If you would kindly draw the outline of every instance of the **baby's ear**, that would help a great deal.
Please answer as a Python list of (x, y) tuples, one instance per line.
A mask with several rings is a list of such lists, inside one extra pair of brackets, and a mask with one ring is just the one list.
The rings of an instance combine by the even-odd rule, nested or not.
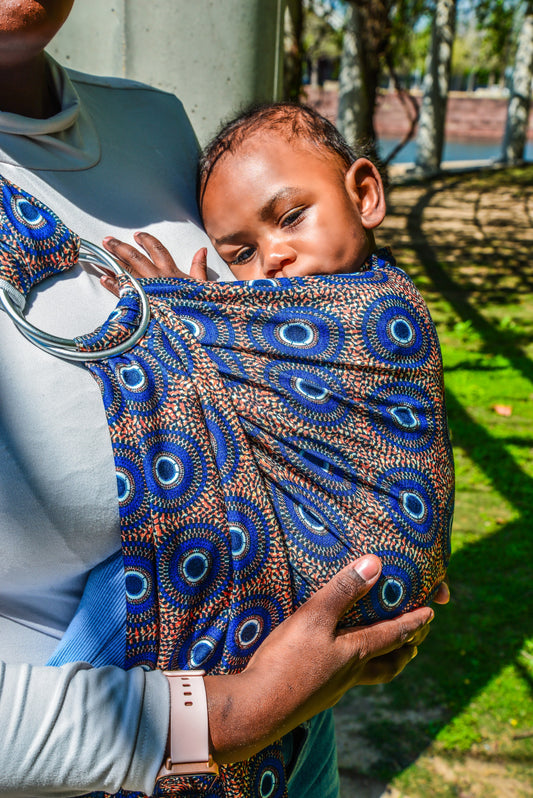
[(377, 167), (369, 160), (365, 158), (358, 158), (350, 167), (345, 176), (345, 187), (359, 212), (363, 227), (369, 230), (377, 227), (383, 221), (386, 211), (386, 204), (383, 183)]

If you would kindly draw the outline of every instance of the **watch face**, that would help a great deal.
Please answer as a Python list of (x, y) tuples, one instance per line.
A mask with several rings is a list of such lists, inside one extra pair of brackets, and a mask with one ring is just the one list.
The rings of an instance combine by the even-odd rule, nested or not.
[(178, 798), (217, 798), (225, 798), (225, 794), (223, 788), (223, 784), (216, 774), (208, 773), (204, 774), (199, 774), (183, 776), (178, 776), (172, 775), (161, 777), (156, 783), (154, 795), (170, 796)]

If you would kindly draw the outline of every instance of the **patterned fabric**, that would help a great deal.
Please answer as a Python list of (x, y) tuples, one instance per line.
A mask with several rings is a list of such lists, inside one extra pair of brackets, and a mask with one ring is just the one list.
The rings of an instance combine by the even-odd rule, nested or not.
[(80, 244), (80, 238), (67, 228), (48, 207), (0, 176), (0, 286), (4, 283), (26, 297), (31, 287), (47, 277), (70, 268), (77, 262)]
[[(153, 316), (145, 337), (124, 355), (86, 364), (99, 384), (106, 410), (116, 464), (127, 594), (127, 667), (202, 668), (214, 673), (241, 671), (267, 634), (338, 570), (359, 554), (375, 551), (384, 563), (381, 580), (345, 618), (345, 625), (387, 618), (429, 601), (448, 564), (453, 498), (453, 464), (447, 431), (439, 344), (427, 308), (410, 279), (396, 267), (388, 250), (371, 257), (361, 273), (222, 284), (200, 283), (190, 280), (144, 280)], [(221, 768), (221, 779), (177, 782), (172, 794), (272, 798), (287, 795), (281, 749), (276, 744), (245, 763)], [(126, 335), (140, 313), (136, 295), (124, 284), (124, 294), (110, 320), (95, 333), (77, 340), (81, 351), (99, 351), (118, 326)]]

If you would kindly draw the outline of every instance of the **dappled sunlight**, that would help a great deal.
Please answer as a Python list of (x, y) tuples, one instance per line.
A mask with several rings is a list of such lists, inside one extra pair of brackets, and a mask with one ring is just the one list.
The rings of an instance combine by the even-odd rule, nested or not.
[[(415, 277), (426, 272), (432, 277), (432, 262), (449, 265), (449, 276), (462, 296), (475, 304), (512, 301), (512, 294), (533, 290), (533, 270), (530, 265), (533, 246), (533, 165), (526, 170), (503, 170), (490, 173), (488, 179), (480, 179), (476, 174), (460, 177), (450, 175), (432, 183), (392, 188), (389, 197), (387, 217), (380, 231), (380, 241), (391, 243), (401, 264)], [(439, 281), (436, 273), (433, 289), (439, 290)], [(431, 250), (429, 263), (427, 257), (428, 244)]]

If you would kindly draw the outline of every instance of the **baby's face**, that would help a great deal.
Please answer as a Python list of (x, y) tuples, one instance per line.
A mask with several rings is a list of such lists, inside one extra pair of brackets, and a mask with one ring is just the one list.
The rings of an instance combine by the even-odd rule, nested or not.
[[(369, 230), (381, 221), (367, 221), (368, 189), (368, 180), (380, 182), (376, 171), (368, 161), (361, 159), (346, 174), (339, 160), (333, 154), (296, 139), (288, 141), (278, 133), (269, 131), (255, 133), (233, 153), (226, 153), (215, 166), (206, 186), (201, 209), (205, 228), (215, 248), (239, 280), (244, 280), (353, 272), (359, 268), (371, 252), (373, 240)], [(352, 174), (352, 170), (360, 175), (359, 186)]]

